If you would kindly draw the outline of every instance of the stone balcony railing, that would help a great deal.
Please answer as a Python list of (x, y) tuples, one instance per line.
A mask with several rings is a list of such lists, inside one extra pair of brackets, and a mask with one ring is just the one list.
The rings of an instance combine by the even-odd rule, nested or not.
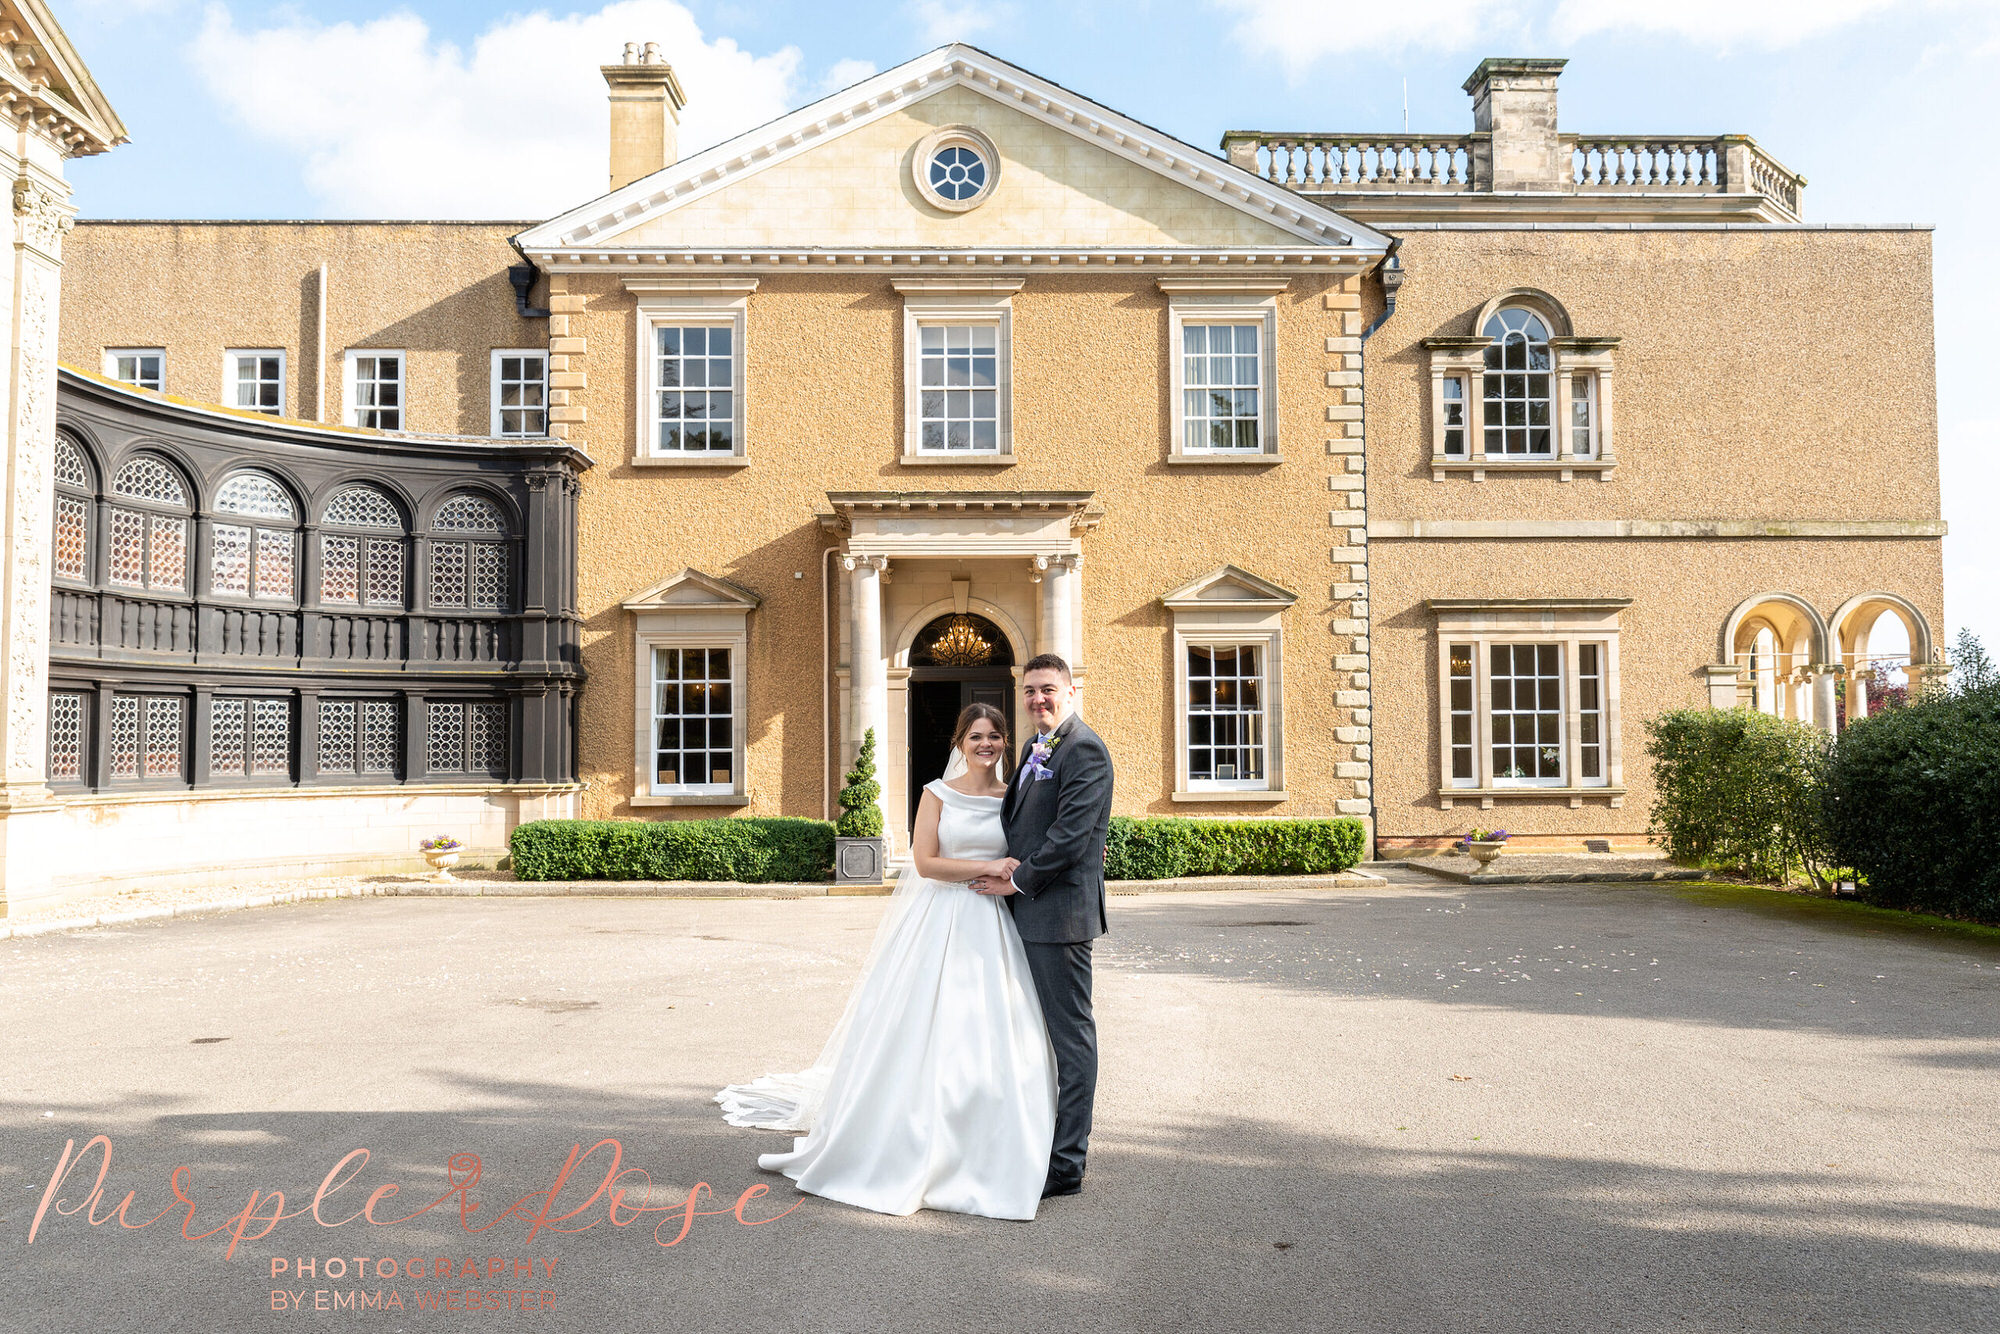
[[(1492, 194), (1491, 135), (1287, 133), (1231, 131), (1222, 142), (1230, 162), (1270, 182), (1309, 194)], [(1562, 134), (1570, 170), (1534, 193), (1588, 196), (1756, 196), (1766, 200), (1778, 220), (1799, 221), (1805, 179), (1764, 153), (1749, 136), (1635, 136)]]

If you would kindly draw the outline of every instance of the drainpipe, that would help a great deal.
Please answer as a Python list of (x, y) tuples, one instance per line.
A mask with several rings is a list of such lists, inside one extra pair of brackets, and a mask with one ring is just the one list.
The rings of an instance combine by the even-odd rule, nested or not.
[(830, 623), (830, 593), (832, 560), (839, 554), (838, 546), (832, 546), (823, 555), (822, 572), (821, 628), (822, 632), (822, 817), (831, 821), (833, 806), (832, 770), (833, 740), (831, 668), (831, 645), (834, 632)]
[(326, 368), (327, 332), (328, 271), (325, 262), (318, 266), (315, 299), (316, 347), (314, 364), (316, 379), (314, 395), (316, 422), (323, 424), (327, 421), (327, 372)]
[[(1398, 291), (1405, 275), (1397, 255), (1402, 240), (1394, 237), (1377, 270), (1384, 288), (1385, 302), (1383, 311), (1360, 335), (1363, 346), (1363, 409), (1364, 487), (1367, 475), (1366, 452), (1369, 448), (1366, 342), (1395, 313)], [(1377, 801), (1375, 764), (1376, 744), (1373, 702), (1374, 670), (1373, 658), (1374, 622), (1371, 596), (1371, 615), (1369, 623), (1369, 683), (1367, 690), (1370, 724), (1370, 740), (1368, 761), (1370, 818), (1374, 841), (1379, 839), (1379, 808)], [(1370, 575), (1371, 595), (1374, 564), (1373, 550), (1363, 547)], [(1373, 850), (1379, 860), (1379, 842)]]
[(548, 318), (552, 312), (547, 308), (535, 307), (528, 305), (528, 295), (539, 272), (538, 268), (520, 247), (516, 238), (509, 238), (509, 242), (524, 263), (508, 267), (508, 278), (514, 289), (517, 316), (524, 319), (537, 319)]

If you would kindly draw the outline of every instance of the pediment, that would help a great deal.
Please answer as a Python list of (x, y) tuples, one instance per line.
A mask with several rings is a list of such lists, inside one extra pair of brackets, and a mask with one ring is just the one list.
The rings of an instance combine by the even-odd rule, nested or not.
[[(1388, 238), (1251, 173), (969, 46), (947, 46), (629, 185), (521, 234), (519, 245), (537, 259), (582, 251), (743, 249), (1084, 249), (1307, 250), (1373, 256), (1385, 251)], [(990, 141), (998, 154), (998, 179), (982, 204), (962, 212), (938, 208), (918, 190), (912, 167), (919, 144), (946, 126), (969, 126)]]
[(43, 0), (0, 0), (0, 27), (12, 29), (13, 35), (0, 45), (0, 82), (11, 94), (17, 113), (35, 105), (42, 114), (36, 116), (61, 143), (70, 157), (92, 155), (127, 142), (126, 128)]
[(669, 610), (674, 611), (729, 610), (748, 612), (761, 604), (761, 596), (736, 583), (689, 568), (684, 569), (624, 601), (622, 605), (625, 610), (636, 612)]
[(1267, 609), (1288, 607), (1297, 601), (1296, 594), (1233, 565), (1223, 565), (1176, 588), (1163, 596), (1162, 601), (1168, 607), (1177, 609), (1195, 607), (1210, 609), (1234, 607), (1249, 609)]

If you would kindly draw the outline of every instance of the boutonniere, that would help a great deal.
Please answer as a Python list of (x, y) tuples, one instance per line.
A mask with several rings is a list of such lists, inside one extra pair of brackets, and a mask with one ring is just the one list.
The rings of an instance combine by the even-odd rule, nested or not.
[(1029, 759), (1023, 768), (1027, 773), (1038, 778), (1048, 775), (1048, 762), (1062, 739), (1060, 736), (1052, 736), (1046, 741), (1031, 744)]

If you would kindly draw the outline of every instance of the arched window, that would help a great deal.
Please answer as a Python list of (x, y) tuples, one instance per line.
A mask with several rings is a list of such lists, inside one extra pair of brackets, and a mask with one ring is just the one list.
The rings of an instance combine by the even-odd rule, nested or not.
[(1482, 333), (1495, 341), (1485, 350), (1484, 398), (1484, 448), (1486, 456), (1548, 456), (1554, 453), (1552, 422), (1553, 403), (1552, 366), (1548, 327), (1539, 315), (1520, 306), (1500, 309), (1487, 321)]
[(401, 608), (404, 604), (403, 523), (400, 510), (381, 490), (359, 483), (342, 489), (329, 498), (322, 516), (327, 531), (322, 534), (322, 580), (320, 594), (322, 602)]
[(56, 439), (54, 475), (55, 492), (52, 543), (52, 572), (55, 577), (80, 581), (88, 581), (88, 537), (93, 496), (92, 472), (79, 447), (66, 436), (58, 435)]
[(462, 494), (447, 499), (435, 513), (431, 528), (438, 537), (431, 542), (430, 606), (440, 609), (501, 610), (507, 606), (509, 581), (505, 523), (494, 503), (477, 496)]
[(179, 592), (187, 592), (187, 515), (190, 508), (186, 488), (177, 472), (155, 455), (141, 454), (128, 461), (115, 476), (110, 490), (114, 500), (109, 513), (109, 582), (119, 586)]
[(289, 491), (269, 475), (254, 471), (237, 473), (224, 482), (214, 501), (217, 514), (282, 523), (215, 523), (212, 532), (212, 592), (266, 600), (291, 600), (294, 596), (295, 535), (292, 529), (297, 513)]

